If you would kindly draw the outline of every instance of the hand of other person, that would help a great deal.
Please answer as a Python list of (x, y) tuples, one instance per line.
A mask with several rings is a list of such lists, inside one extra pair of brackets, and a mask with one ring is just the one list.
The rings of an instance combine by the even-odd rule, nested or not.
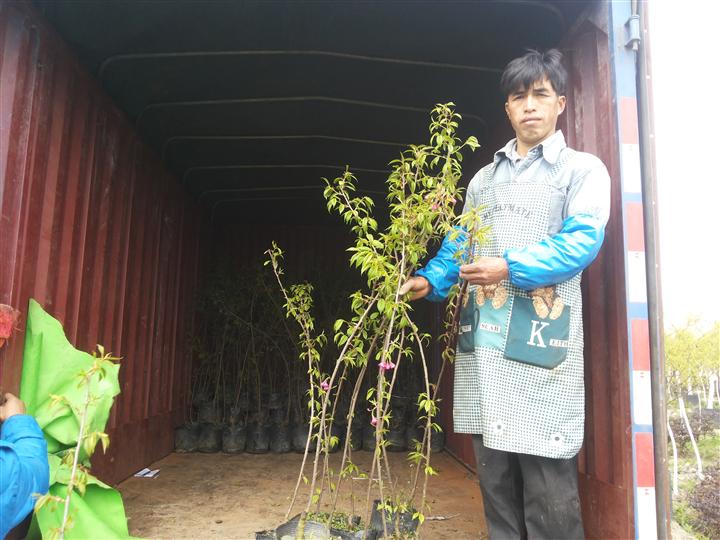
[(25, 414), (25, 405), (21, 400), (11, 393), (4, 393), (4, 402), (0, 407), (0, 422), (3, 422), (12, 416)]
[(403, 296), (408, 293), (411, 293), (410, 300), (415, 300), (423, 298), (432, 292), (432, 287), (426, 278), (419, 276), (413, 276), (400, 287), (399, 294)]
[(470, 284), (477, 285), (486, 285), (498, 283), (503, 280), (508, 278), (509, 274), (508, 266), (506, 260), (501, 257), (480, 257), (472, 263), (460, 266), (460, 278), (467, 280)]

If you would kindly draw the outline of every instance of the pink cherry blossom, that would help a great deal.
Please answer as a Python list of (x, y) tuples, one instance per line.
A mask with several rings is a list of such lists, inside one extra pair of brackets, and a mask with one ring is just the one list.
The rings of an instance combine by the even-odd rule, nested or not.
[(396, 366), (392, 361), (388, 361), (386, 362), (384, 361), (379, 364), (379, 369), (384, 371), (389, 370), (390, 370), (396, 367)]
[(378, 420), (374, 415), (371, 419), (371, 424), (372, 426), (376, 426), (378, 422)]
[(328, 391), (330, 387), (329, 382), (328, 384), (327, 380), (323, 380), (320, 385), (323, 391)]

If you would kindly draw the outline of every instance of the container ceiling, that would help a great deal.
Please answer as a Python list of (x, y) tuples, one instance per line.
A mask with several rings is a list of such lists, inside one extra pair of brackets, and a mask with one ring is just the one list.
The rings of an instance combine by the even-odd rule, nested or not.
[[(427, 142), (428, 112), (436, 102), (454, 101), (463, 117), (461, 135), (473, 134), (486, 143), (492, 128), (505, 119), (497, 84), (504, 64), (528, 47), (544, 49), (558, 44), (587, 2), (478, 1), (247, 1), (37, 0), (36, 4), (76, 53), (189, 192), (211, 211), (213, 221), (319, 223), (325, 219), (321, 177), (334, 177), (348, 164), (357, 173), (361, 188), (381, 202), (388, 162), (407, 144)], [(465, 163), (468, 178), (483, 161), (478, 154)]]

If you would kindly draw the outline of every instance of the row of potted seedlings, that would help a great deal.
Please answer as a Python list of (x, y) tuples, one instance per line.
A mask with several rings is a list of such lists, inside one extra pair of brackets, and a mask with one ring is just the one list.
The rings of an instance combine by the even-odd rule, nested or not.
[[(220, 452), (234, 454), (245, 452), (255, 454), (274, 453), (279, 454), (292, 452), (303, 453), (306, 447), (308, 430), (307, 422), (287, 422), (285, 410), (286, 406), (279, 394), (270, 394), (266, 410), (252, 412), (248, 410), (246, 401), (230, 408), (225, 415), (225, 422), (212, 401), (203, 401), (197, 408), (197, 419), (175, 429), (175, 451), (181, 453), (193, 452), (210, 453)], [(391, 420), (387, 436), (389, 452), (400, 452), (412, 447), (414, 442), (422, 438), (422, 426), (409, 404), (415, 401), (405, 397), (396, 396), (391, 411)], [(373, 451), (376, 444), (375, 430), (366, 411), (359, 409), (356, 413), (351, 432), (350, 448), (354, 451), (360, 450)], [(338, 443), (331, 446), (330, 452), (334, 453), (343, 447), (347, 424), (346, 415), (332, 423), (331, 435), (338, 438)], [(443, 432), (437, 432), (431, 442), (433, 452), (442, 451), (444, 444)]]

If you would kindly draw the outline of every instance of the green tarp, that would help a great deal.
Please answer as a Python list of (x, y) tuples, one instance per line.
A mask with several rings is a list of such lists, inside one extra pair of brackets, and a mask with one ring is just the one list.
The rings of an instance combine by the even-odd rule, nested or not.
[[(91, 367), (94, 359), (90, 354), (75, 349), (68, 341), (60, 323), (44, 311), (36, 301), (30, 300), (28, 312), (20, 396), (26, 405), (27, 413), (35, 417), (43, 431), (48, 444), (50, 471), (50, 493), (65, 498), (72, 468), (62, 463), (61, 459), (66, 450), (76, 446), (80, 428), (80, 412), (84, 408), (87, 386), (79, 385), (79, 374)], [(109, 539), (130, 538), (122, 500), (118, 492), (90, 475), (84, 497), (73, 491), (70, 510), (73, 526), (64, 533), (66, 539)], [(91, 402), (88, 408), (88, 428), (85, 433), (104, 432), (114, 397), (120, 393), (118, 378), (119, 365), (109, 366), (105, 378), (93, 377), (90, 387)], [(31, 533), (38, 534), (38, 528), (46, 538), (52, 531), (60, 526), (64, 509), (62, 504), (49, 503), (36, 513)], [(52, 403), (51, 395), (63, 396), (72, 403), (72, 408)], [(80, 453), (80, 462), (89, 467), (87, 456), (83, 448)]]

